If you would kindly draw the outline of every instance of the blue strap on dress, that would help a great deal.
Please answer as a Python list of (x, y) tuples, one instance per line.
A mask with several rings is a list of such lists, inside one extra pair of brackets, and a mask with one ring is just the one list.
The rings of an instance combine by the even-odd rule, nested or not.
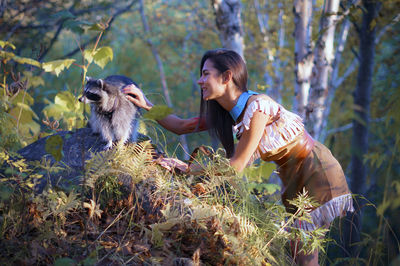
[(243, 111), (245, 107), (247, 102), (251, 95), (259, 94), (259, 93), (249, 90), (245, 92), (244, 92), (240, 95), (236, 105), (233, 108), (230, 112), (229, 112), (235, 123)]

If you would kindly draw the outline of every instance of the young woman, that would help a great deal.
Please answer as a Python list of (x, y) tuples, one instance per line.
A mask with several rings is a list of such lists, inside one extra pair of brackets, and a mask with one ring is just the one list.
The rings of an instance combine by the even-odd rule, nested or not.
[[(243, 170), (248, 163), (255, 159), (260, 158), (265, 161), (274, 161), (277, 165), (277, 170), (283, 183), (282, 201), (288, 211), (293, 212), (296, 210), (287, 202), (305, 189), (321, 205), (310, 213), (314, 223), (304, 223), (297, 225), (304, 229), (311, 230), (317, 227), (328, 226), (334, 218), (342, 215), (347, 211), (353, 211), (352, 200), (344, 174), (340, 165), (324, 145), (312, 139), (305, 129), (301, 119), (298, 115), (288, 111), (266, 95), (253, 92), (247, 90), (247, 71), (246, 66), (240, 55), (233, 51), (224, 49), (209, 50), (203, 56), (200, 66), (200, 78), (198, 82), (201, 88), (200, 118), (182, 119), (174, 115), (170, 115), (159, 121), (161, 126), (177, 134), (183, 134), (207, 129), (220, 140), (227, 153), (231, 166), (239, 172)], [(151, 109), (153, 105), (144, 95), (140, 89), (130, 85), (123, 91), (136, 97), (127, 96), (129, 100), (138, 106), (147, 110)], [(297, 259), (300, 264), (318, 265), (318, 252), (310, 255), (299, 254)], [(232, 129), (239, 140), (235, 149)]]

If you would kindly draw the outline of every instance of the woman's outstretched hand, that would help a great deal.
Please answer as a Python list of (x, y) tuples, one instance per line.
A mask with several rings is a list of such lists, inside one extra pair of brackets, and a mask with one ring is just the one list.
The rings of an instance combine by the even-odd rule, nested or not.
[(148, 111), (149, 110), (152, 108), (153, 104), (148, 100), (140, 89), (133, 84), (131, 84), (126, 86), (125, 86), (122, 91), (126, 94), (129, 101), (130, 101), (137, 106), (144, 109)]
[(164, 168), (170, 171), (177, 169), (184, 173), (187, 173), (189, 170), (189, 165), (182, 161), (178, 159), (174, 158), (167, 158), (161, 157), (154, 161)]

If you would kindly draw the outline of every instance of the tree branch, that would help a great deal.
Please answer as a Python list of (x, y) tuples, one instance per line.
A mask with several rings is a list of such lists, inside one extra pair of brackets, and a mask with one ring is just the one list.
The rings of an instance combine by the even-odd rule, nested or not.
[(55, 42), (58, 38), (59, 34), (60, 34), (62, 29), (63, 29), (64, 21), (60, 23), (56, 32), (51, 40), (49, 45), (46, 50), (42, 53), (38, 59), (38, 61), (40, 61), (41, 62), (45, 56), (46, 56), (49, 51), (53, 46)]
[[(111, 25), (117, 17), (125, 13), (131, 11), (135, 11), (130, 9), (137, 1), (138, 0), (134, 0), (126, 6), (117, 10), (112, 16), (108, 24), (108, 26), (106, 30), (104, 32), (103, 37), (108, 32), (111, 26)], [(59, 58), (60, 59), (70, 57), (74, 55), (78, 52), (82, 50), (81, 49), (96, 41), (97, 37), (93, 37), (82, 45), (71, 51)]]
[[(353, 123), (348, 123), (348, 124), (341, 126), (337, 128), (335, 128), (328, 130), (326, 134), (327, 136), (341, 132), (343, 132), (349, 130), (353, 128)], [(379, 118), (371, 119), (370, 122), (379, 123), (379, 122), (383, 122), (385, 119), (386, 118), (383, 117)]]
[(376, 38), (375, 44), (378, 44), (380, 40), (387, 31), (394, 25), (398, 22), (400, 21), (400, 14), (397, 14), (392, 20), (389, 24), (385, 25), (378, 34)]

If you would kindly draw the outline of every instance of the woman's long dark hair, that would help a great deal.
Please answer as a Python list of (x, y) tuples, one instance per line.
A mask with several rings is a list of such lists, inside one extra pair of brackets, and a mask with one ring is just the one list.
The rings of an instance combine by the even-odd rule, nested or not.
[[(203, 91), (201, 91), (200, 118), (205, 117), (207, 125), (210, 135), (219, 139), (226, 151), (228, 159), (232, 157), (234, 153), (234, 142), (232, 128), (234, 121), (228, 112), (215, 100), (209, 100), (207, 101), (203, 100)], [(238, 89), (244, 92), (247, 91), (247, 70), (246, 65), (241, 56), (237, 53), (231, 50), (223, 49), (208, 50), (203, 56), (200, 66), (200, 77), (202, 74), (202, 70), (206, 60), (209, 59), (213, 64), (213, 65), (219, 72), (221, 74), (228, 70), (232, 71), (232, 78), (234, 83)]]

